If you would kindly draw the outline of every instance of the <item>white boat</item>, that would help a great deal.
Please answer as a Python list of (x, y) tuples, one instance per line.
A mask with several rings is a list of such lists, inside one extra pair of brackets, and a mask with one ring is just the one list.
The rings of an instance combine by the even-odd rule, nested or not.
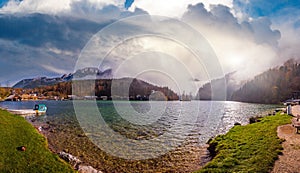
[(34, 108), (35, 109), (8, 109), (6, 110), (13, 114), (25, 116), (36, 115), (42, 115), (46, 113), (47, 109), (47, 107), (43, 104), (36, 104)]

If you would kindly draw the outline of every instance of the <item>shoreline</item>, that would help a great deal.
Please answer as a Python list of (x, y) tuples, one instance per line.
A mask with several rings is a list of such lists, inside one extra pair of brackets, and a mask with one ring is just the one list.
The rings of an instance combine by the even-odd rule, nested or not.
[[(62, 147), (63, 142), (58, 139), (67, 138), (64, 142), (76, 143), (82, 143), (86, 144), (86, 141), (88, 140), (87, 144), (88, 146), (87, 150), (93, 149), (94, 144), (88, 139), (87, 140), (82, 140), (87, 137), (81, 132), (75, 132), (75, 134), (71, 132), (64, 130), (63, 126), (69, 123), (62, 124), (60, 127), (55, 125), (50, 122), (39, 122), (35, 120), (34, 116), (23, 116), (17, 115), (15, 116), (23, 117), (30, 125), (34, 127), (36, 131), (44, 137), (48, 142), (48, 149), (53, 153), (59, 156), (59, 152), (65, 152), (71, 154), (75, 157), (79, 158), (84, 164), (87, 163), (93, 167), (99, 170), (104, 165), (96, 163), (95, 164), (90, 160), (85, 157), (89, 154), (80, 149), (81, 147), (75, 145), (73, 148), (67, 147), (66, 146)], [(175, 171), (176, 169), (181, 171), (176, 172), (191, 172), (199, 169), (208, 161), (208, 157), (207, 146), (195, 147), (189, 144), (185, 144), (188, 146), (185, 148), (183, 147), (170, 152), (158, 159), (162, 161), (158, 164), (155, 157), (152, 162), (153, 166), (147, 166), (146, 162), (141, 164), (144, 164), (145, 168), (141, 169), (143, 172), (156, 171), (156, 165), (158, 169), (162, 169), (162, 172)], [(135, 161), (128, 161), (121, 159), (121, 161), (126, 163), (132, 169), (137, 166), (140, 167), (140, 163)], [(173, 158), (179, 162), (174, 161), (167, 167), (163, 168), (164, 163), (168, 162), (167, 158), (171, 158), (171, 154)], [(187, 155), (184, 157), (192, 159), (191, 160), (185, 159), (181, 161), (182, 155)], [(97, 148), (96, 153), (103, 155), (103, 152), (98, 149)], [(94, 155), (90, 155), (91, 159), (97, 160)], [(109, 156), (109, 159), (116, 159), (114, 158)], [(146, 167), (148, 167), (149, 171), (145, 170)], [(110, 168), (106, 168), (105, 170), (110, 170)], [(67, 134), (61, 134), (65, 132)], [(6, 111), (4, 107), (5, 112)]]
[[(198, 156), (200, 156), (200, 158), (198, 164), (199, 166), (193, 168), (191, 167), (187, 170), (191, 170), (196, 171), (200, 170), (207, 164), (212, 161), (212, 159), (208, 149), (209, 149), (209, 145), (208, 144), (204, 144), (206, 145), (201, 147), (203, 149), (197, 149), (198, 151)], [(38, 131), (38, 128), (44, 125), (46, 126), (45, 130), (42, 131), (42, 132), (45, 137), (49, 136), (53, 136), (49, 138), (51, 138), (55, 139), (57, 137), (52, 137), (55, 136), (55, 131), (57, 130), (56, 128), (52, 128), (46, 123), (40, 123), (39, 125), (35, 124), (35, 125), (33, 124)], [(68, 149), (63, 149), (59, 147), (51, 142), (49, 142), (49, 146), (52, 152), (56, 153), (57, 154), (60, 152), (58, 151), (63, 151), (68, 152), (72, 154), (72, 149), (66, 148)], [(268, 111), (264, 111), (264, 116), (269, 116), (274, 109)], [(259, 116), (255, 116), (257, 120), (257, 118), (261, 118), (263, 113), (262, 112)], [(78, 138), (82, 138), (84, 136), (79, 135), (80, 137)], [(181, 152), (191, 152), (189, 151), (180, 151)], [(250, 119), (249, 118), (249, 122), (247, 125), (251, 124), (250, 123)], [(199, 154), (199, 150), (201, 153), (203, 154)], [(50, 132), (53, 130), (54, 130), (54, 132)], [(32, 125), (32, 122), (28, 122), (31, 123)], [(227, 131), (226, 135), (228, 133)], [(176, 152), (180, 152), (178, 151), (176, 151)], [(142, 171), (145, 172), (145, 170)], [(46, 127), (48, 126), (48, 128)], [(80, 159), (80, 156), (79, 157)], [(192, 164), (191, 165), (192, 167)], [(98, 168), (99, 170), (99, 167)]]
[[(0, 123), (0, 128), (2, 131), (0, 138), (3, 142), (0, 144), (1, 160), (1, 165), (0, 170), (4, 172), (19, 172), (19, 170), (26, 170), (26, 172), (75, 172), (68, 163), (61, 159), (54, 153), (48, 148), (49, 145), (46, 137), (38, 132), (31, 123), (27, 122), (22, 116), (12, 114), (7, 111), (0, 108), (0, 116), (2, 117)], [(18, 149), (22, 146), (22, 150)], [(10, 159), (14, 159), (13, 161)]]
[(290, 123), (291, 116), (279, 112), (275, 115), (267, 116), (260, 118), (254, 123), (243, 126), (237, 125), (230, 129), (230, 131), (223, 135), (219, 135), (208, 142), (209, 146), (210, 153), (213, 159), (202, 168), (196, 172), (236, 172), (240, 171), (249, 172), (268, 172), (273, 169), (275, 162), (278, 158), (282, 151), (282, 139), (278, 138), (277, 133), (277, 128), (281, 125)]
[(50, 151), (58, 156), (72, 167), (74, 171), (78, 171), (78, 173), (102, 173), (102, 171), (96, 169), (90, 165), (86, 165), (86, 163), (81, 160), (68, 152), (69, 151), (60, 150), (56, 149), (55, 145), (52, 144), (51, 139), (49, 142), (49, 135), (54, 132), (52, 127), (49, 124), (40, 122), (36, 123), (34, 119), (36, 117), (34, 116), (22, 116), (27, 122), (35, 128), (37, 132), (41, 135), (47, 140), (48, 146), (49, 151)]
[[(38, 123), (38, 124), (31, 121), (35, 121), (34, 120), (35, 115), (27, 116), (17, 115), (10, 112), (7, 109), (0, 107), (0, 110), (3, 111), (7, 112), (17, 117), (22, 117), (28, 124), (34, 128), (36, 132), (44, 138), (47, 144), (46, 148), (47, 148), (48, 151), (57, 156), (61, 159), (65, 161), (74, 171), (78, 171), (80, 173), (82, 172), (87, 173), (102, 173), (101, 171), (97, 170), (92, 167), (88, 165), (80, 164), (83, 162), (71, 155), (70, 154), (63, 151), (58, 152), (60, 151), (55, 150), (55, 146), (54, 146), (49, 142), (48, 135), (50, 133), (52, 133), (47, 130), (47, 128), (42, 128), (48, 125), (45, 123)], [(49, 130), (51, 128), (49, 124), (48, 126)], [(73, 162), (76, 161), (76, 163)]]
[[(63, 147), (62, 143), (56, 143), (54, 139), (59, 139), (64, 136), (59, 136), (58, 132), (63, 134), (61, 135), (70, 136), (67, 138), (74, 138), (69, 141), (74, 144), (77, 143), (84, 142), (85, 135), (82, 135), (82, 132), (79, 131), (74, 133), (65, 131), (64, 124), (59, 127), (52, 127), (51, 124), (47, 124), (47, 122), (32, 122), (28, 118), (28, 123), (35, 127), (36, 130), (48, 140), (48, 147), (51, 152), (57, 154), (62, 151), (72, 154), (80, 159), (85, 163), (89, 163), (86, 157), (91, 156), (91, 159), (96, 159), (97, 157), (90, 155), (82, 150), (78, 149), (78, 145), (73, 148), (68, 148)], [(199, 156), (198, 160), (195, 164), (189, 163), (185, 166), (190, 165), (190, 167), (183, 168), (180, 170), (187, 172), (195, 171), (201, 169), (203, 166), (211, 161), (207, 152), (208, 144), (204, 147), (200, 148), (188, 148), (184, 150), (179, 150), (173, 151), (170, 155), (182, 152), (185, 152), (187, 155)], [(91, 164), (96, 168), (107, 167), (101, 164), (100, 165), (96, 164)], [(131, 162), (124, 162), (124, 160), (121, 160), (122, 163), (127, 164), (134, 166), (135, 164)], [(150, 170), (155, 171), (156, 166), (152, 165), (155, 166), (149, 169)], [(164, 170), (161, 171), (167, 173), (168, 169)], [(148, 170), (140, 169), (144, 172)], [(108, 167), (104, 170), (110, 170)], [(187, 162), (194, 162), (192, 161), (184, 161)], [(102, 151), (97, 150), (98, 153)], [(88, 145), (91, 145), (90, 141)], [(194, 166), (198, 164), (195, 168)], [(39, 128), (42, 127), (42, 130)], [(94, 161), (90, 161), (91, 163)], [(180, 157), (182, 156), (177, 156)]]

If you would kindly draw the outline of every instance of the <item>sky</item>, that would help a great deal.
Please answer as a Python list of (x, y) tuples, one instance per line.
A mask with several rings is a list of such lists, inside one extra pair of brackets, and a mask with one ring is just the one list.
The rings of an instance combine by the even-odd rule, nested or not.
[[(150, 81), (165, 85), (172, 83), (182, 83), (181, 78), (187, 78), (191, 81), (202, 83), (218, 76), (214, 74), (207, 63), (203, 63), (198, 66), (195, 60), (200, 57), (192, 53), (196, 44), (198, 36), (192, 37), (188, 40), (183, 38), (178, 39), (179, 35), (185, 32), (187, 36), (194, 31), (206, 41), (216, 56), (221, 69), (224, 74), (236, 71), (236, 79), (240, 81), (247, 80), (268, 69), (279, 65), (291, 58), (298, 59), (300, 54), (300, 0), (283, 0), (277, 1), (263, 0), (130, 0), (40, 0), (0, 0), (0, 82), (1, 86), (12, 85), (20, 79), (44, 76), (51, 77), (73, 72), (78, 68), (79, 59), (90, 49), (88, 45), (97, 39), (101, 41), (97, 53), (105, 52), (101, 46), (106, 46), (107, 50), (114, 44), (113, 49), (100, 66), (98, 61), (97, 66), (102, 70), (109, 68), (113, 69), (114, 75), (135, 75)], [(179, 34), (170, 38), (158, 38), (159, 33), (165, 35), (170, 32)], [(135, 38), (127, 40), (123, 36), (127, 33), (136, 34)], [(157, 34), (150, 36), (137, 37), (138, 33)], [(216, 63), (213, 56), (203, 58)], [(162, 72), (165, 68), (175, 69), (171, 71)], [(146, 23), (156, 21), (152, 27)], [(103, 33), (112, 34), (107, 37), (103, 37)], [(112, 40), (121, 42), (117, 46)], [(166, 75), (157, 75), (158, 71)], [(154, 16), (161, 16), (162, 21)], [(189, 26), (189, 29), (178, 26)], [(134, 19), (144, 21), (133, 22)], [(141, 15), (145, 17), (139, 18), (134, 18)], [(170, 82), (163, 83), (168, 78)], [(194, 91), (190, 87), (187, 91)], [(126, 23), (122, 26), (122, 21)], [(215, 68), (220, 68), (217, 64)], [(148, 17), (152, 19), (148, 21)]]

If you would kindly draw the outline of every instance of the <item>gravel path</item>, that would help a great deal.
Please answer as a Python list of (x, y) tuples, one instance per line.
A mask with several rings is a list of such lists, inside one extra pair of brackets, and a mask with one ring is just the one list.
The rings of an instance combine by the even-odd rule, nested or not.
[(292, 106), (292, 114), (295, 116), (297, 116), (298, 113), (300, 116), (300, 105), (294, 105), (296, 106)]
[[(286, 140), (284, 141), (282, 145), (284, 149), (283, 151), (283, 155), (279, 156), (279, 160), (276, 161), (273, 169), (271, 173), (299, 173), (300, 171), (300, 134), (296, 134), (295, 132), (295, 128), (290, 124), (286, 125), (280, 126), (277, 129), (278, 137), (284, 139)], [(295, 117), (298, 113), (300, 116), (300, 106), (298, 105), (292, 107), (292, 112)]]

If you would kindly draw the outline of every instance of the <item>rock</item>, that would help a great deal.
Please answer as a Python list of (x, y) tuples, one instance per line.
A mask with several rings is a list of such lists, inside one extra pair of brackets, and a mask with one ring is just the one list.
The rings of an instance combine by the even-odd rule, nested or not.
[(242, 124), (238, 122), (235, 122), (234, 124), (235, 126), (240, 125)]
[(76, 136), (81, 137), (85, 137), (85, 134), (79, 134)]
[(48, 125), (43, 125), (41, 126), (43, 130), (49, 130), (50, 129), (50, 125), (46, 124)]
[(43, 130), (42, 126), (39, 126), (38, 129), (39, 133), (40, 132)]
[(102, 173), (102, 171), (99, 171), (92, 167), (93, 166), (88, 166), (80, 165), (79, 166), (78, 172), (81, 173)]
[(25, 146), (21, 146), (21, 151), (25, 151), (26, 149), (26, 147)]
[(256, 118), (254, 117), (250, 117), (249, 120), (250, 125), (251, 124), (256, 122)]
[(24, 146), (20, 146), (16, 148), (18, 149), (16, 150), (22, 151), (26, 151), (26, 147)]
[(69, 163), (74, 167), (72, 168), (77, 168), (78, 166), (79, 165), (83, 162), (74, 156), (68, 153), (62, 151), (62, 152), (59, 153), (60, 158), (61, 158)]
[(249, 122), (250, 124), (262, 121), (260, 119), (262, 118), (259, 116), (254, 116), (256, 117), (251, 117), (249, 118)]

